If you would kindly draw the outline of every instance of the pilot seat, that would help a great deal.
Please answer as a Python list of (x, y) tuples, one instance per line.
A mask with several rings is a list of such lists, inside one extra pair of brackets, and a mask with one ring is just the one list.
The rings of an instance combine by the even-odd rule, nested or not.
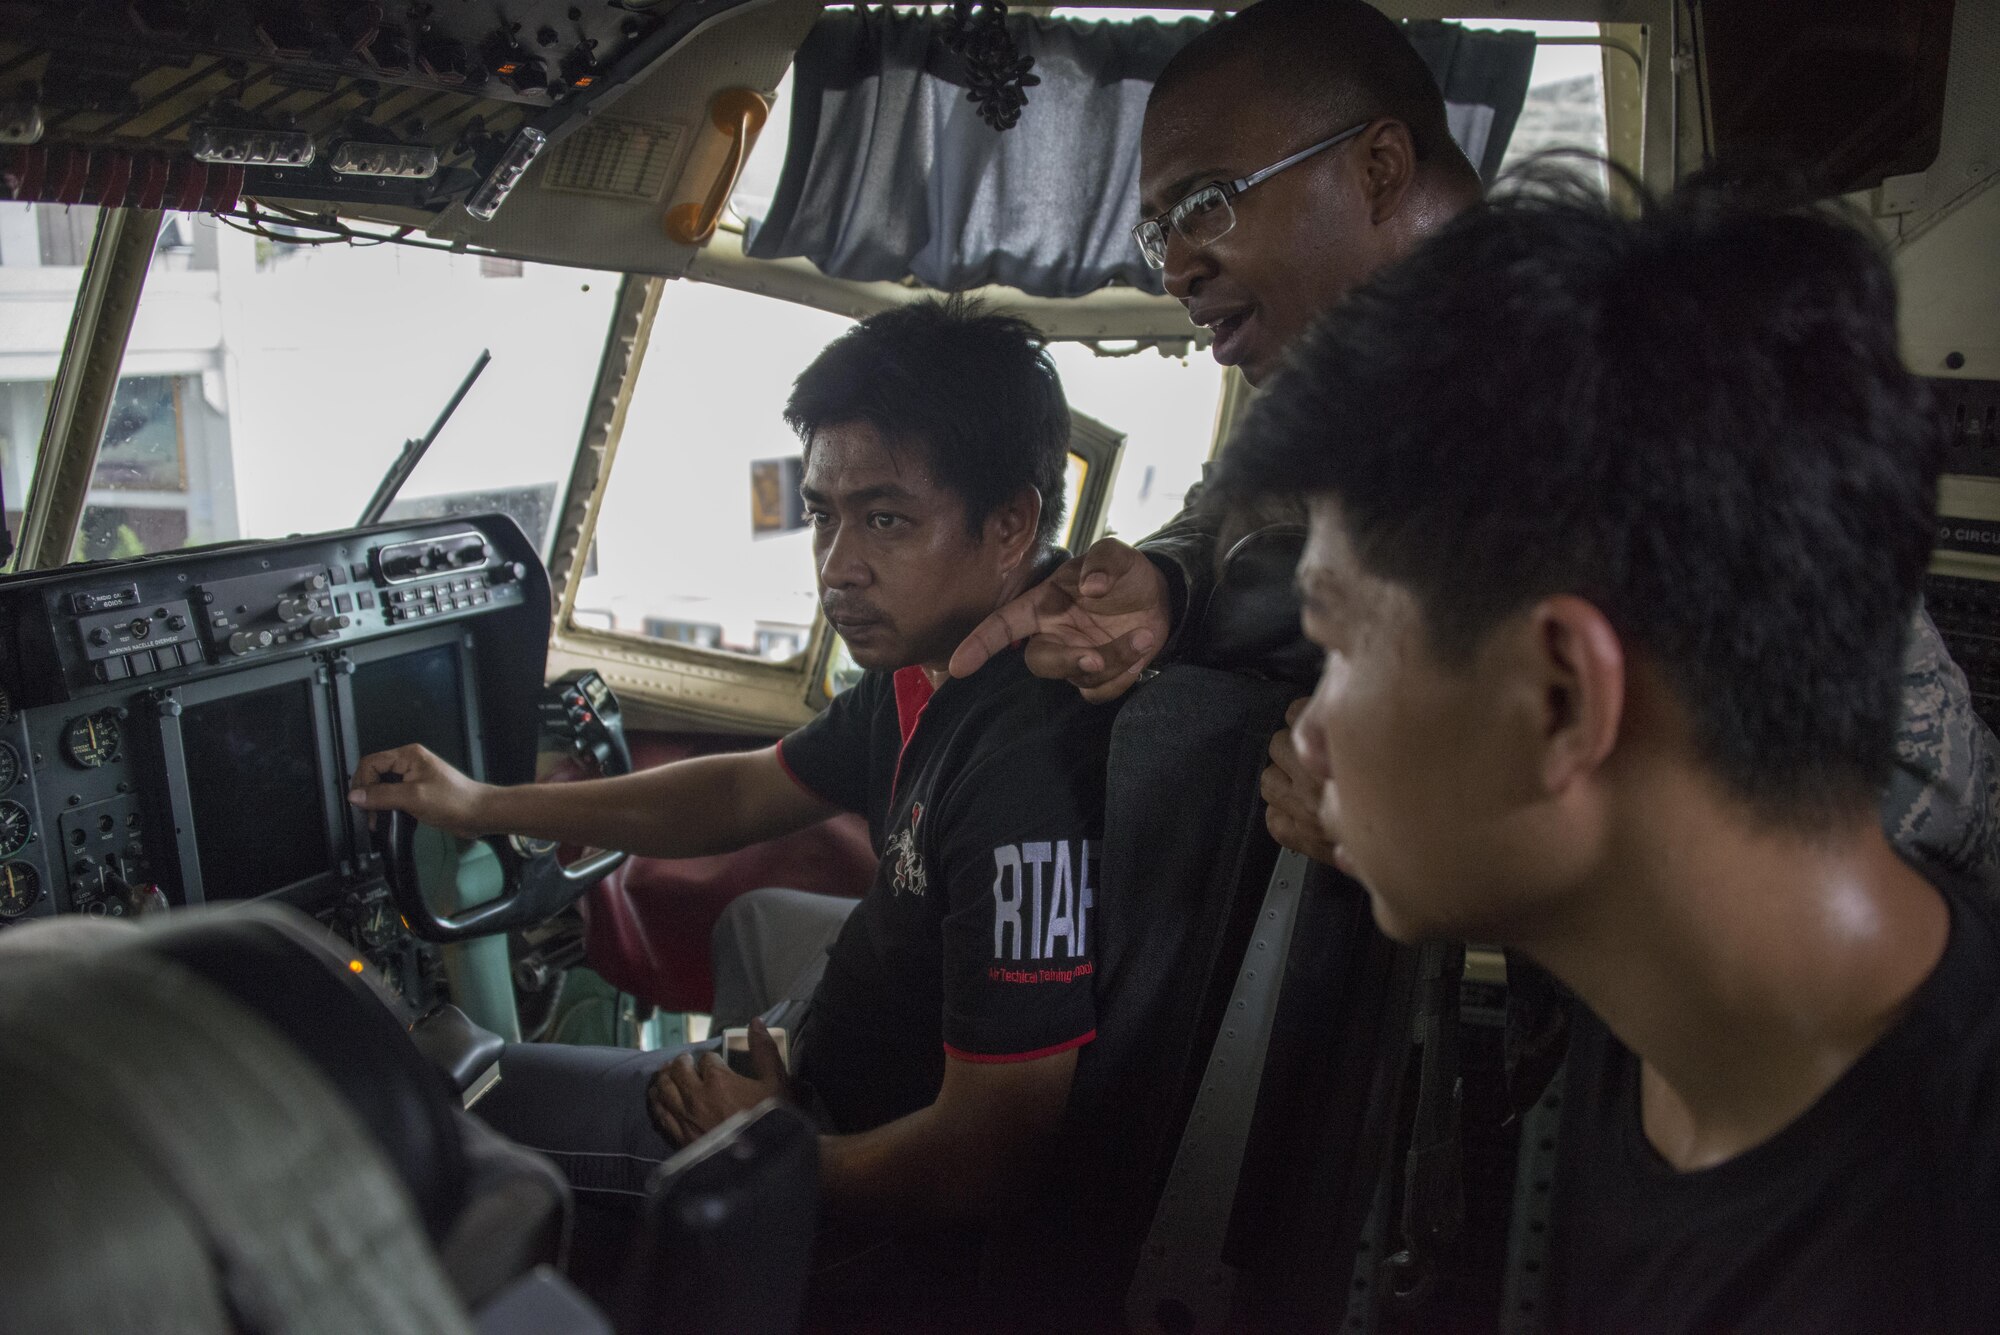
[(607, 1310), (584, 1299), (557, 1272), (566, 1244), (568, 1189), (552, 1164), (496, 1135), (460, 1105), (497, 1056), (498, 1043), (449, 1009), (414, 1023), (342, 944), (293, 909), (258, 904), (182, 912), (138, 924), (65, 917), (0, 936), (0, 1185), (10, 1223), (0, 1234), (0, 1329), (44, 1332), (125, 1330), (450, 1332), (789, 1331), (798, 1325), (816, 1198), (816, 1143), (802, 1118), (771, 1105), (722, 1126), (661, 1167), (625, 1268), (627, 1292)]

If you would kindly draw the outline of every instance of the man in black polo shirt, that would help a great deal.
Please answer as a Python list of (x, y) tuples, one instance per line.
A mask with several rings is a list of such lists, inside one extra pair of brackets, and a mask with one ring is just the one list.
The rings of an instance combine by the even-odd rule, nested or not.
[(2000, 948), (1992, 901), (1898, 857), (1875, 810), (1894, 760), (1902, 654), (1930, 548), (1942, 434), (1930, 397), (1900, 361), (1889, 266), (1860, 232), (1812, 210), (1758, 210), (1699, 186), (1631, 221), (1576, 187), (1518, 196), (1466, 216), (1360, 289), (1303, 339), (1223, 459), (1221, 494), (1306, 493), (1312, 530), (1300, 571), (1306, 633), (1327, 652), (1324, 673), (1294, 737), (1321, 790), (1319, 822), (1394, 938), (1501, 941), (1552, 971), (1582, 1000), (1569, 1060), (1554, 1211), (1553, 1326), (1573, 1332), (1991, 1329), (2000, 1295)]
[(777, 747), (687, 760), (632, 775), (590, 782), (498, 788), (473, 782), (417, 746), (363, 759), (351, 799), (365, 810), (405, 809), (427, 824), (464, 835), (500, 831), (671, 858), (730, 851), (848, 811), (866, 813), (881, 864), (876, 882), (840, 930), (784, 1071), (767, 1031), (752, 1026), (753, 1077), (733, 1073), (717, 1059), (537, 1045), (512, 1046), (480, 1113), (516, 1139), (552, 1154), (582, 1191), (631, 1192), (672, 1148), (768, 1096), (794, 1099), (822, 1123), (822, 1195), (833, 1212), (904, 1231), (993, 1220), (1039, 1159), (1062, 1114), (1079, 1047), (1094, 1038), (1091, 959), (1110, 709), (1083, 703), (1069, 686), (1032, 677), (1018, 652), (1000, 654), (970, 679), (950, 681), (944, 665), (966, 631), (1058, 562), (1069, 420), (1058, 376), (1031, 327), (963, 304), (926, 301), (866, 319), (828, 347), (798, 379), (785, 414), (805, 444), (804, 493), (824, 611), (868, 675)]

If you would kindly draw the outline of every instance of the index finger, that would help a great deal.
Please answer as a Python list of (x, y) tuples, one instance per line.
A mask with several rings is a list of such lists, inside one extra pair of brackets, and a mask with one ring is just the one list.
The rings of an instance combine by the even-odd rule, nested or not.
[(1030, 638), (1041, 629), (1041, 615), (1038, 604), (1047, 585), (1043, 584), (1021, 594), (985, 618), (955, 650), (948, 666), (949, 673), (956, 678), (963, 678), (979, 670), (990, 658), (1018, 640)]

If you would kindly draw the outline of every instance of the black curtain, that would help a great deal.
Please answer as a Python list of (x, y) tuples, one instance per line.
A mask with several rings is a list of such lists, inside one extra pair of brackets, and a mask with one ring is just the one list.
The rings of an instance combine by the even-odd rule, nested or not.
[(1404, 32), (1429, 67), (1444, 94), (1453, 137), (1488, 185), (1496, 177), (1524, 103), (1535, 55), (1535, 40), (1533, 32), (1471, 29), (1458, 24), (1434, 21), (1405, 21)]
[[(746, 252), (757, 258), (805, 257), (831, 276), (864, 281), (913, 278), (936, 290), (957, 290), (993, 282), (1049, 298), (1082, 295), (1114, 281), (1159, 293), (1161, 277), (1144, 263), (1128, 231), (1138, 218), (1139, 137), (1146, 99), (1159, 70), (1208, 20), (1096, 22), (1008, 15), (1007, 28), (1039, 80), (1017, 126), (995, 132), (967, 99), (965, 64), (938, 41), (939, 17), (883, 10), (828, 14), (811, 31), (794, 62), (790, 145), (769, 217), (752, 223)], [(1475, 31), (1439, 21), (1405, 25), (1445, 91), (1454, 135), (1487, 180), (1496, 171), (1524, 100), (1534, 53), (1532, 34)]]

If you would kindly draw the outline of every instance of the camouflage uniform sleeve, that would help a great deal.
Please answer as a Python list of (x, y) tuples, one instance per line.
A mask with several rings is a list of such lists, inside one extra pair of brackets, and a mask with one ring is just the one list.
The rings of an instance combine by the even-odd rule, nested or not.
[(1966, 678), (1951, 658), (1925, 608), (1918, 606), (1905, 654), (1902, 716), (1898, 727), (1896, 765), (1881, 807), (1882, 824), (1892, 843), (1907, 860), (1971, 881), (2000, 897), (2000, 742), (1974, 711)]

